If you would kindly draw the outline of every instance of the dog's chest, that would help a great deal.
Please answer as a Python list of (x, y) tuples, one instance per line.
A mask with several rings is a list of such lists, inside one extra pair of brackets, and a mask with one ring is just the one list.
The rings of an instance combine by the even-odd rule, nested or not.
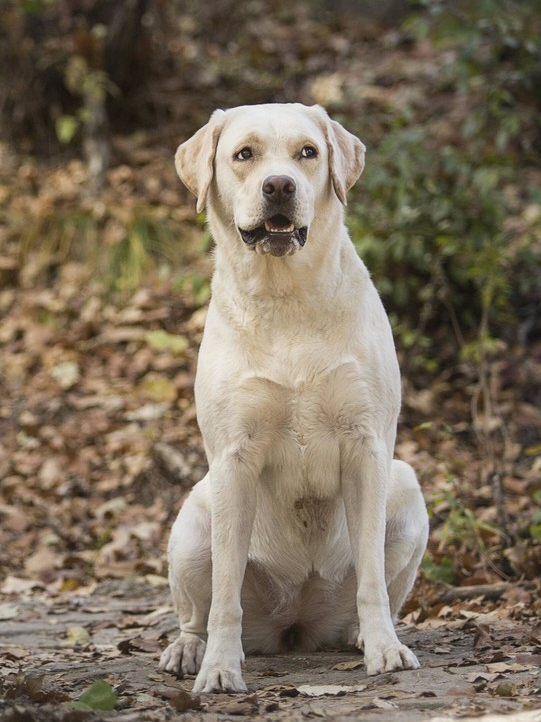
[(315, 508), (306, 518), (306, 509), (299, 501), (310, 498), (323, 499), (335, 498), (339, 493), (340, 483), (340, 457), (344, 446), (354, 438), (360, 438), (369, 426), (371, 404), (364, 384), (355, 370), (354, 364), (348, 363), (335, 369), (314, 383), (303, 383), (293, 387), (275, 386), (272, 399), (281, 412), (273, 414), (271, 408), (261, 410), (266, 419), (271, 421), (261, 481), (265, 485), (297, 505), (295, 514), (301, 524), (314, 519)]
[[(322, 390), (316, 388), (290, 394), (287, 405), (289, 412), (287, 422), (282, 428), (276, 430), (276, 444), (275, 451), (271, 449), (267, 459), (268, 472), (276, 477), (274, 481), (280, 486), (285, 483), (289, 492), (294, 494), (297, 499), (315, 497), (323, 498), (335, 496), (338, 490), (340, 461), (340, 445), (339, 434), (333, 419), (334, 412)], [(305, 510), (301, 504), (297, 504), (297, 517), (302, 518)]]

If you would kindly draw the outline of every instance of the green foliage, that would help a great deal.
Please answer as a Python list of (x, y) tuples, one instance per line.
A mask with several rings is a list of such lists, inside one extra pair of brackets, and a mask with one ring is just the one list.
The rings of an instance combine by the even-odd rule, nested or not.
[(144, 275), (160, 261), (168, 262), (175, 260), (177, 240), (176, 235), (168, 221), (167, 217), (163, 217), (156, 209), (142, 207), (134, 210), (133, 214), (122, 224), (122, 236), (109, 247), (107, 256), (108, 260), (108, 269), (107, 274), (110, 286), (119, 290), (128, 290), (136, 288), (140, 285)]
[(111, 686), (105, 681), (99, 680), (94, 683), (82, 693), (76, 702), (69, 703), (69, 707), (80, 710), (90, 711), (94, 710), (109, 711), (114, 710), (117, 701), (117, 697)]
[(145, 340), (150, 347), (157, 351), (168, 351), (175, 355), (180, 355), (186, 351), (189, 346), (189, 342), (186, 336), (175, 334), (171, 334), (162, 329), (159, 329), (151, 331), (147, 331), (145, 335)]
[(438, 561), (434, 559), (428, 554), (426, 554), (421, 563), (421, 569), (424, 576), (429, 580), (437, 583), (454, 584), (455, 580), (455, 576), (454, 563), (452, 559), (448, 557), (444, 557)]
[[(406, 347), (419, 340), (410, 330), (424, 308), (435, 318), (442, 309), (451, 311), (465, 329), (475, 328), (480, 309), (489, 304), (495, 312), (503, 308), (510, 286), (505, 272), (508, 238), (503, 226), (508, 209), (501, 185), (506, 175), (505, 167), (497, 165), (473, 165), (465, 152), (448, 144), (435, 152), (422, 127), (395, 129), (385, 138), (372, 159), (372, 169), (365, 178), (366, 203), (355, 206), (350, 225), (353, 237), (359, 251), (374, 275), (380, 291), (391, 310), (401, 309), (401, 318), (409, 311), (409, 322), (400, 333)], [(430, 344), (425, 335), (422, 346)]]
[[(364, 182), (363, 203), (355, 205), (350, 216), (351, 233), (393, 317), (397, 310), (401, 321), (395, 330), (402, 346), (416, 350), (417, 360), (425, 365), (432, 350), (432, 329), (450, 324), (457, 344), (464, 349), (465, 358), (478, 359), (495, 348), (493, 336), (507, 323), (516, 323), (516, 298), (531, 293), (540, 283), (534, 274), (521, 272), (541, 260), (540, 223), (509, 222), (522, 206), (521, 196), (529, 191), (517, 169), (517, 154), (535, 150), (535, 139), (539, 137), (539, 112), (531, 112), (540, 99), (534, 91), (541, 80), (541, 57), (538, 40), (541, 29), (541, 13), (535, 3), (503, 3), (493, 0), (476, 3), (435, 1), (424, 3), (428, 11), (406, 22), (406, 30), (446, 46), (450, 58), (434, 92), (467, 97), (468, 109), (456, 127), (444, 118), (437, 125), (410, 110), (397, 119), (378, 145), (373, 146)], [(536, 209), (540, 198), (531, 190)]]
[(33, 255), (35, 265), (41, 269), (41, 275), (45, 275), (69, 259), (88, 263), (89, 267), (99, 272), (109, 288), (117, 290), (130, 290), (139, 286), (144, 275), (155, 267), (170, 267), (177, 264), (182, 253), (178, 239), (179, 233), (168, 214), (155, 207), (143, 205), (130, 209), (129, 213), (111, 206), (105, 214), (96, 212), (94, 208), (69, 207), (63, 208), (50, 207), (36, 217), (28, 229), (21, 245), (21, 254), (26, 259)]
[(530, 536), (534, 541), (541, 542), (541, 509), (537, 509), (532, 516), (529, 527), (529, 532)]
[(62, 143), (67, 144), (73, 139), (79, 127), (79, 121), (74, 115), (62, 115), (55, 120), (55, 129), (58, 140)]
[[(60, 115), (55, 122), (55, 129), (58, 140), (62, 143), (70, 143), (79, 129), (93, 124), (94, 120), (91, 108), (96, 104), (104, 106), (107, 94), (118, 95), (118, 88), (112, 83), (107, 74), (102, 70), (91, 68), (87, 60), (79, 55), (73, 55), (67, 62), (65, 73), (65, 84), (74, 97), (81, 97), (82, 104), (73, 115)], [(97, 26), (98, 30), (102, 30), (102, 26)]]
[(518, 140), (526, 149), (530, 146), (531, 136), (523, 131), (533, 124), (540, 128), (534, 106), (539, 104), (539, 96), (536, 90), (541, 82), (541, 54), (539, 50), (539, 39), (541, 32), (541, 8), (538, 2), (521, 2), (517, 0), (480, 0), (476, 2), (439, 0), (423, 0), (429, 15), (416, 15), (406, 26), (420, 37), (428, 36), (442, 46), (456, 50), (456, 59), (448, 66), (445, 80), (461, 92), (473, 92), (477, 102), (464, 127), (466, 137), (471, 141), (489, 129), (497, 152), (505, 150), (512, 141)]
[(211, 293), (210, 280), (208, 276), (197, 271), (188, 271), (178, 276), (175, 284), (179, 291), (187, 292), (194, 304), (198, 306), (204, 305), (210, 298)]
[(151, 249), (157, 245), (156, 241), (159, 237), (156, 233), (156, 227), (146, 219), (140, 217), (129, 222), (125, 229), (123, 237), (111, 247), (111, 263), (109, 273), (113, 286), (120, 290), (136, 288), (140, 284), (143, 274), (151, 264)]
[(460, 544), (471, 550), (485, 550), (486, 546), (484, 538), (485, 534), (498, 538), (501, 533), (496, 527), (479, 519), (474, 511), (463, 504), (460, 500), (454, 499), (446, 520), (442, 526), (438, 528), (436, 535), (439, 539), (439, 548), (443, 549), (454, 543)]
[(69, 207), (45, 207), (44, 211), (35, 217), (31, 223), (27, 225), (26, 232), (22, 234), (21, 253), (25, 259), (30, 254), (40, 255), (40, 264), (45, 269), (55, 264), (69, 260), (95, 260), (95, 255), (98, 245), (100, 230), (100, 222), (94, 213), (85, 209)]
[[(453, 475), (449, 474), (446, 487), (442, 488), (439, 497), (432, 499), (431, 506), (438, 509), (438, 516), (440, 521), (434, 530), (433, 539), (438, 542), (437, 553), (447, 555), (451, 549), (471, 552), (475, 555), (485, 556), (489, 547), (496, 547), (502, 542), (503, 534), (496, 526), (478, 517), (478, 511), (462, 498), (460, 493), (461, 483), (459, 479)], [(429, 569), (428, 574), (438, 572), (430, 572), (431, 566), (428, 562)], [(455, 569), (454, 562), (449, 569)]]

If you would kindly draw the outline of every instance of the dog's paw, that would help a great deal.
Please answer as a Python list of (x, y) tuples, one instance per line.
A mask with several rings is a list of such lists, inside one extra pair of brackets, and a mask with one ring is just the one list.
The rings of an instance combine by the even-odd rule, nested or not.
[(365, 653), (365, 662), (368, 675), (374, 675), (386, 672), (396, 671), (408, 669), (418, 669), (420, 665), (414, 653), (405, 645), (399, 644), (375, 650), (369, 655)]
[(172, 673), (191, 674), (197, 674), (200, 670), (206, 647), (206, 643), (197, 635), (181, 632), (178, 638), (165, 649), (161, 656), (159, 666), (161, 670)]
[(227, 693), (246, 692), (247, 688), (243, 680), (240, 668), (237, 670), (211, 666), (203, 665), (196, 679), (193, 689), (193, 693), (200, 693), (223, 692)]

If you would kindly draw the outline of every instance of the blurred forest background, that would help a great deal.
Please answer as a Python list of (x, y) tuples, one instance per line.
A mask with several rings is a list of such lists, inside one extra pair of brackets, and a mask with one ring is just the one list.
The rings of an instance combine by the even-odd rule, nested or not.
[(373, 275), (392, 319), (404, 378), (404, 402), (396, 454), (415, 465), (426, 495), (433, 528), (418, 587), (410, 606), (418, 620), (436, 610), (443, 584), (480, 592), (491, 584), (492, 598), (526, 614), (540, 614), (541, 604), (534, 590), (541, 571), (541, 9), (540, 0), (428, 0), (411, 4), (394, 0), (211, 0), (3, 0), (0, 12), (0, 518), (0, 589), (7, 594), (35, 588), (64, 592), (90, 590), (103, 581), (130, 578), (162, 586), (166, 581), (165, 543), (183, 492), (204, 474), (205, 465), (193, 402), (194, 371), (209, 293), (211, 240), (190, 196), (175, 176), (172, 160), (177, 145), (205, 122), (214, 108), (261, 102), (318, 102), (368, 145), (367, 170), (350, 195), (347, 220), (355, 243)]

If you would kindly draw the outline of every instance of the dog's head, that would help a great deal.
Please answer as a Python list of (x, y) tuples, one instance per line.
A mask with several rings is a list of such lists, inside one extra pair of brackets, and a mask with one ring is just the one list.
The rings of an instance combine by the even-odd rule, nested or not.
[(358, 139), (329, 117), (321, 107), (296, 104), (270, 104), (234, 108), (227, 111), (216, 110), (206, 125), (178, 148), (175, 159), (177, 171), (182, 181), (197, 197), (197, 210), (201, 211), (208, 203), (210, 208), (219, 205), (225, 222), (234, 226), (245, 245), (259, 253), (280, 256), (290, 255), (304, 246), (315, 212), (321, 200), (332, 195), (345, 205), (346, 193), (363, 171), (365, 147)]

